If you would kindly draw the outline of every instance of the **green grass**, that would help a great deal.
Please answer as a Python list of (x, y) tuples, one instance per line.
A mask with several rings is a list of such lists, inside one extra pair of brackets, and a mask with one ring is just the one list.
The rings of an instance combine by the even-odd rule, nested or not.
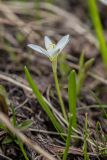
[(84, 129), (84, 141), (83, 148), (84, 160), (90, 160), (87, 150), (87, 145), (88, 131), (88, 117), (86, 112), (85, 126)]
[(81, 90), (83, 86), (86, 79), (88, 70), (89, 70), (92, 65), (94, 61), (94, 58), (92, 58), (85, 62), (84, 57), (84, 53), (82, 53), (80, 57), (79, 64), (79, 68), (77, 80), (77, 95), (79, 98), (81, 91)]
[(75, 70), (72, 70), (69, 77), (68, 88), (68, 96), (69, 110), (70, 114), (69, 118), (68, 133), (67, 137), (66, 142), (65, 150), (63, 156), (63, 160), (66, 160), (67, 158), (68, 153), (71, 140), (72, 128), (72, 127), (76, 129), (77, 128), (77, 124), (76, 111), (76, 100), (77, 96), (76, 91), (76, 75)]
[(77, 96), (76, 91), (76, 74), (74, 70), (72, 71), (71, 72), (69, 77), (68, 88), (68, 96), (69, 110), (70, 114), (72, 114), (72, 127), (76, 129), (77, 128), (77, 124), (76, 111), (76, 100)]
[(63, 156), (63, 160), (66, 160), (67, 158), (68, 153), (71, 140), (72, 128), (72, 119), (73, 117), (71, 113), (69, 119), (68, 133), (67, 137), (66, 142), (65, 150)]
[(46, 113), (50, 119), (54, 126), (57, 130), (59, 133), (64, 132), (63, 128), (62, 127), (51, 110), (50, 109), (48, 105), (43, 98), (43, 97), (38, 88), (36, 84), (33, 80), (31, 76), (29, 71), (28, 70), (26, 66), (25, 69), (25, 73), (27, 80), (29, 84), (32, 89), (32, 90), (41, 106)]
[(79, 61), (79, 67), (78, 76), (77, 89), (77, 94), (79, 97), (81, 90), (81, 86), (82, 88), (84, 81), (85, 77), (84, 73), (85, 75), (84, 70), (84, 53), (81, 53)]
[(104, 36), (103, 29), (101, 22), (100, 16), (98, 10), (96, 2), (96, 0), (88, 0), (88, 4), (91, 18), (93, 23), (96, 34), (99, 42), (101, 55), (104, 63), (107, 68), (107, 48), (106, 41)]

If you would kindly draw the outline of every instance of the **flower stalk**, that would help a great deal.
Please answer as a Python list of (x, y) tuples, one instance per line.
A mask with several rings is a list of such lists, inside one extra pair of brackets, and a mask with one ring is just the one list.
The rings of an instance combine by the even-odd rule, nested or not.
[(58, 80), (57, 73), (57, 57), (53, 59), (55, 60), (52, 61), (52, 66), (53, 74), (55, 82), (55, 85), (58, 97), (61, 108), (63, 116), (67, 121), (67, 117), (64, 104), (61, 94)]

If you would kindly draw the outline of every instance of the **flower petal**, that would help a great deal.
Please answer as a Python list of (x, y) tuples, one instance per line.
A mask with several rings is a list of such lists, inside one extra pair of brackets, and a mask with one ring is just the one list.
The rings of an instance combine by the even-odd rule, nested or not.
[(65, 35), (67, 36), (62, 37), (60, 41), (57, 43), (56, 48), (59, 48), (61, 53), (61, 51), (62, 51), (65, 46), (66, 46), (69, 41), (69, 35)]
[(55, 47), (55, 48), (52, 49), (47, 51), (49, 56), (52, 57), (60, 52), (60, 49)]
[(50, 45), (52, 44), (52, 42), (48, 36), (45, 36), (44, 39), (46, 49), (48, 50)]
[(27, 46), (38, 52), (47, 56), (48, 56), (48, 52), (44, 49), (41, 47), (37, 45), (32, 44), (28, 44)]
[(107, 5), (107, 0), (100, 0), (103, 4)]

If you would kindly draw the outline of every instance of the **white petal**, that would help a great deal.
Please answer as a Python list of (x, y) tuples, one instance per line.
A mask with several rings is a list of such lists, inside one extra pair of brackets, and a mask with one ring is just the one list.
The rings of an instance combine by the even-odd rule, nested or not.
[(32, 44), (28, 44), (27, 46), (38, 52), (43, 54), (47, 56), (49, 56), (47, 54), (49, 53), (44, 49), (41, 47), (37, 45)]
[(62, 51), (65, 46), (66, 46), (69, 41), (69, 35), (65, 35), (67, 36), (62, 37), (60, 41), (57, 43), (56, 48), (59, 48), (61, 53), (61, 51)]
[(44, 37), (45, 45), (45, 46), (48, 51), (50, 44), (51, 46), (52, 42), (48, 36), (46, 36)]
[(48, 50), (48, 54), (51, 58), (52, 57), (57, 54), (59, 53), (60, 49), (55, 47), (54, 49)]
[(100, 0), (103, 4), (107, 5), (107, 0)]

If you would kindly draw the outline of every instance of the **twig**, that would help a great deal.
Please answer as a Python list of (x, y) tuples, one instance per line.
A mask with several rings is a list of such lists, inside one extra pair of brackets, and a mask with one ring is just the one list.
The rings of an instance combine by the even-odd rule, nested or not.
[(30, 34), (29, 39), (29, 40), (34, 41), (36, 34), (32, 29), (31, 27), (26, 25), (26, 23), (19, 18), (18, 17), (15, 13), (14, 15), (14, 11), (13, 13), (12, 11), (8, 6), (3, 3), (0, 3), (0, 11), (2, 11), (5, 16), (6, 16), (8, 20), (10, 20), (11, 23), (13, 23), (18, 26), (20, 31), (26, 36), (26, 35)]
[[(69, 153), (73, 154), (74, 155), (78, 155), (83, 156), (83, 151), (81, 149), (73, 147), (70, 147), (69, 149)], [(58, 153), (63, 153), (65, 148), (61, 146), (55, 145), (53, 145), (49, 147), (52, 147), (55, 152)], [(96, 155), (98, 154), (94, 153), (89, 152), (88, 154), (91, 156), (98, 156)]]
[[(13, 160), (10, 158), (0, 153), (0, 157), (2, 157), (3, 159), (5, 159), (5, 160)], [(0, 159), (1, 159), (1, 158)]]

